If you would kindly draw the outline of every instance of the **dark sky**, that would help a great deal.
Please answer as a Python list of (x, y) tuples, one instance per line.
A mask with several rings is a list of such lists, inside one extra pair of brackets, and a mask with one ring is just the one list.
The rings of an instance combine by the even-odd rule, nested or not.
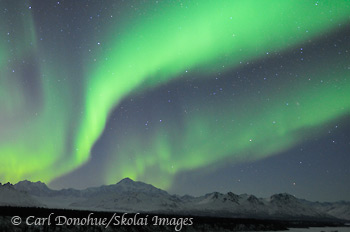
[(345, 2), (330, 3), (281, 1), (251, 2), (221, 1), (213, 3), (201, 1), (22, 1), (0, 1), (0, 159), (0, 182), (17, 182), (21, 180), (44, 181), (54, 188), (83, 188), (105, 184), (113, 184), (126, 177), (152, 184), (171, 193), (199, 195), (215, 191), (254, 194), (259, 197), (266, 197), (275, 193), (286, 192), (303, 199), (326, 201), (350, 200), (350, 41), (349, 20), (350, 6)]

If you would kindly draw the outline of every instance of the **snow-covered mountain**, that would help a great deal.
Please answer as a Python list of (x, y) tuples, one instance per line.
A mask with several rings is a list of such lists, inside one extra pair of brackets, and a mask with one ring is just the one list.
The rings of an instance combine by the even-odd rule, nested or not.
[[(285, 193), (272, 195), (270, 198), (257, 198), (256, 196), (245, 194), (237, 195), (231, 192), (224, 194), (218, 192), (210, 193), (200, 197), (171, 195), (166, 192), (151, 185), (125, 178), (116, 184), (89, 188), (82, 190), (71, 189), (53, 190), (47, 187), (44, 183), (38, 182), (22, 181), (14, 185), (7, 184), (0, 187), (0, 202), (17, 202), (19, 203), (15, 205), (46, 205), (51, 208), (60, 208), (83, 209), (102, 211), (141, 212), (157, 212), (173, 214), (180, 214), (235, 217), (266, 218), (279, 218), (283, 219), (290, 218), (338, 218), (350, 220), (350, 202), (322, 203), (309, 201), (298, 199), (291, 195)], [(11, 190), (3, 190), (7, 188)], [(11, 191), (16, 193), (9, 193)]]
[(36, 200), (31, 196), (27, 193), (16, 190), (12, 184), (8, 183), (3, 185), (0, 182), (0, 206), (14, 206), (35, 207), (44, 207), (45, 205)]
[(313, 202), (311, 203), (313, 207), (320, 211), (327, 213), (329, 215), (342, 219), (349, 220), (350, 222), (350, 202), (347, 202), (342, 201), (338, 202), (332, 203), (327, 203)]
[(39, 181), (37, 182), (32, 182), (25, 180), (26, 181), (21, 181), (14, 185), (14, 188), (22, 192), (26, 192), (30, 194), (30, 195), (39, 196), (43, 196), (50, 195), (51, 191), (52, 192), (54, 191), (50, 189), (46, 186), (46, 184)]
[(310, 205), (306, 204), (303, 204), (303, 202), (291, 195), (285, 193), (283, 194), (276, 194), (270, 197), (269, 206), (270, 212), (272, 212), (280, 217), (290, 216), (299, 217), (309, 216), (310, 217), (318, 217), (322, 218), (328, 216), (323, 211), (319, 211), (315, 208)]
[(82, 195), (84, 200), (77, 202), (71, 204), (71, 207), (76, 208), (103, 210), (117, 210), (129, 212), (147, 212), (165, 209), (168, 211), (173, 211), (173, 208), (177, 209), (181, 203), (181, 200), (177, 197), (169, 194), (165, 191), (154, 187), (154, 186), (140, 182), (135, 182), (128, 178), (127, 178), (114, 185), (104, 186), (96, 188), (89, 188), (85, 190), (82, 190)]

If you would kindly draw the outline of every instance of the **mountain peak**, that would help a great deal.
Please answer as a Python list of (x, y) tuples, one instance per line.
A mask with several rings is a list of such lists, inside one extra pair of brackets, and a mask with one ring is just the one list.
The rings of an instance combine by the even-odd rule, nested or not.
[(135, 181), (128, 177), (127, 177), (123, 179), (118, 182), (117, 184), (128, 184), (135, 183)]
[(27, 180), (23, 180), (25, 181), (21, 181), (14, 185), (17, 187), (20, 186), (23, 188), (23, 187), (32, 188), (34, 187), (39, 188), (48, 189), (47, 185), (44, 183), (40, 181), (34, 182), (29, 181)]
[(46, 184), (40, 181), (34, 182), (29, 181), (27, 180), (23, 180), (25, 181), (21, 181), (14, 185), (14, 188), (20, 191), (27, 192), (33, 195), (42, 196), (40, 195), (46, 194), (51, 192), (52, 190), (48, 188)]
[(280, 194), (275, 194), (271, 196), (271, 198), (284, 199), (296, 199), (296, 197), (290, 194), (286, 193), (278, 193)]
[(282, 202), (287, 203), (298, 202), (298, 199), (294, 196), (290, 194), (286, 193), (278, 193), (280, 194), (275, 194), (270, 197), (270, 201), (273, 202)]
[(154, 186), (150, 184), (147, 184), (143, 182), (139, 181), (135, 181), (129, 178), (124, 178), (115, 185), (110, 185), (114, 187), (111, 187), (118, 190), (118, 191), (131, 192), (141, 192), (151, 194), (149, 193), (156, 194), (154, 193), (161, 194), (167, 194), (167, 192), (163, 190), (159, 189)]
[(10, 182), (6, 182), (8, 183), (2, 185), (0, 182), (0, 187), (9, 188), (13, 188), (13, 186)]
[(34, 182), (28, 180), (24, 180), (22, 181), (17, 182), (19, 183), (34, 184), (40, 185), (44, 185), (46, 184), (40, 181)]

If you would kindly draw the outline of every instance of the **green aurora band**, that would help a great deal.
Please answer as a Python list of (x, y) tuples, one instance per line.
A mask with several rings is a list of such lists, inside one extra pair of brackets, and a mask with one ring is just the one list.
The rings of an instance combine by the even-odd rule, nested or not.
[[(116, 179), (128, 176), (132, 178), (152, 183), (163, 188), (171, 188), (171, 178), (177, 173), (203, 167), (210, 169), (210, 165), (217, 163), (216, 167), (221, 167), (220, 163), (227, 161), (228, 163), (255, 161), (276, 154), (302, 142), (307, 138), (313, 138), (325, 133), (326, 124), (339, 117), (349, 117), (350, 111), (350, 88), (349, 71), (340, 71), (336, 76), (332, 73), (336, 68), (332, 66), (328, 73), (305, 74), (301, 79), (311, 78), (312, 82), (307, 80), (301, 88), (299, 83), (288, 84), (288, 88), (276, 91), (270, 89), (252, 103), (249, 94), (240, 98), (243, 103), (222, 102), (222, 98), (209, 105), (199, 101), (191, 101), (187, 103), (193, 106), (199, 106), (200, 110), (195, 110), (184, 117), (184, 125), (180, 125), (167, 121), (167, 125), (156, 129), (156, 133), (149, 138), (141, 137), (137, 131), (128, 131), (128, 136), (111, 149), (117, 152), (113, 158), (114, 162), (109, 162), (105, 175), (107, 183), (114, 183)], [(115, 164), (122, 164), (117, 170)], [(315, 83), (321, 84), (315, 88)]]
[[(109, 28), (105, 43), (101, 45), (101, 52), (96, 62), (86, 62), (83, 104), (83, 116), (76, 114), (70, 116), (64, 112), (73, 112), (73, 106), (70, 100), (70, 88), (58, 88), (50, 82), (61, 72), (60, 68), (38, 62), (43, 101), (36, 111), (24, 104), (27, 97), (19, 90), (20, 82), (10, 82), (11, 70), (1, 71), (0, 82), (0, 159), (0, 179), (13, 182), (24, 179), (50, 181), (77, 168), (89, 160), (91, 149), (103, 132), (109, 115), (126, 96), (152, 89), (180, 77), (186, 70), (196, 68), (208, 76), (224, 66), (228, 70), (235, 68), (242, 62), (261, 58), (266, 52), (287, 50), (324, 33), (331, 33), (338, 25), (349, 22), (350, 9), (347, 1), (323, 1), (316, 5), (314, 1), (219, 1), (192, 1), (183, 5), (171, 1), (143, 7), (151, 15), (141, 16), (131, 14), (121, 29)], [(165, 129), (161, 128), (145, 141), (135, 133), (118, 142), (123, 146), (114, 149), (113, 160), (106, 168), (105, 182), (110, 183), (127, 176), (148, 182), (164, 188), (170, 187), (172, 178), (179, 172), (205, 167), (228, 159), (234, 162), (257, 160), (287, 149), (301, 142), (303, 138), (314, 134), (330, 121), (349, 115), (350, 84), (348, 72), (336, 70), (335, 76), (331, 75), (333, 70), (323, 68), (312, 77), (330, 82), (333, 87), (307, 86), (303, 88), (284, 86), (280, 93), (271, 94), (271, 102), (261, 102), (259, 108), (247, 101), (244, 108), (225, 103), (210, 107), (199, 101), (193, 100), (194, 104), (203, 105), (200, 114), (194, 113), (184, 120), (181, 131), (171, 124)], [(6, 66), (6, 60), (13, 56), (20, 58), (29, 53), (36, 57), (49, 56), (28, 41), (35, 41), (35, 26), (29, 14), (22, 17), (24, 42), (16, 42), (12, 47), (19, 47), (19, 54), (12, 54), (5, 42), (5, 21), (0, 21), (0, 68)], [(73, 135), (73, 147), (66, 143), (72, 116), (79, 124)], [(27, 116), (27, 120), (20, 122), (11, 118), (20, 112)], [(227, 110), (219, 115), (213, 114), (219, 107)], [(291, 103), (290, 107), (281, 109), (286, 100)], [(240, 124), (230, 123), (233, 119)], [(251, 121), (256, 125), (249, 128)], [(52, 126), (53, 117), (56, 121)], [(135, 157), (130, 159), (132, 153)]]
[[(62, 109), (72, 111), (69, 89), (67, 86), (59, 87), (56, 83), (58, 73), (62, 74), (60, 67), (39, 62), (40, 58), (46, 59), (49, 55), (42, 55), (36, 43), (35, 28), (31, 12), (19, 0), (15, 6), (16, 12), (9, 12), (9, 17), (2, 17), (0, 30), (2, 37), (0, 41), (0, 144), (0, 176), (1, 180), (14, 182), (26, 179), (35, 181), (39, 180), (47, 182), (68, 171), (65, 165), (57, 165), (65, 155), (67, 143), (65, 139), (68, 133), (69, 117)], [(26, 73), (36, 66), (35, 80), (31, 80), (38, 85), (38, 93), (33, 94), (26, 89), (29, 77)], [(1, 7), (6, 8), (6, 2), (1, 2)]]
[[(136, 23), (132, 30), (128, 28), (122, 37), (112, 42), (112, 49), (102, 56), (109, 58), (92, 69), (88, 84), (86, 100), (86, 111), (87, 118), (83, 122), (77, 142), (80, 151), (77, 155), (78, 163), (85, 161), (93, 144), (102, 133), (110, 112), (124, 97), (136, 89), (142, 89), (143, 85), (156, 86), (177, 76), (187, 69), (200, 66), (205, 73), (211, 70), (216, 70), (223, 62), (222, 57), (229, 61), (227, 67), (231, 68), (239, 64), (239, 62), (258, 58), (268, 51), (286, 49), (294, 46), (298, 43), (331, 29), (335, 25), (349, 19), (349, 6), (344, 2), (336, 2), (340, 5), (335, 5), (329, 2), (317, 7), (312, 2), (248, 1), (222, 1), (220, 5), (214, 2), (196, 2), (184, 8), (172, 5), (163, 7), (160, 13)], [(118, 161), (114, 162), (108, 170), (116, 170), (115, 166), (117, 162), (120, 171), (116, 171), (119, 175), (106, 174), (107, 182), (112, 184), (116, 179), (128, 176), (139, 180), (144, 174), (145, 169), (152, 170), (163, 166), (165, 161), (176, 164), (177, 169), (160, 170), (166, 172), (168, 177), (172, 176), (179, 171), (187, 170), (200, 167), (221, 159), (225, 155), (239, 155), (246, 147), (247, 138), (241, 134), (234, 133), (223, 136), (233, 143), (222, 151), (211, 152), (204, 156), (199, 148), (201, 143), (214, 148), (223, 141), (213, 142), (213, 136), (197, 134), (208, 126), (205, 119), (197, 120), (203, 116), (192, 119), (197, 127), (190, 126), (186, 127), (184, 144), (195, 142), (191, 146), (198, 151), (173, 151), (169, 150), (168, 140), (163, 142), (162, 136), (156, 137), (150, 151), (146, 154), (140, 149), (134, 152), (137, 156), (136, 161), (127, 165), (129, 152), (115, 154)], [(292, 142), (289, 133), (283, 132), (278, 150), (290, 147)], [(272, 153), (276, 153), (277, 149), (268, 148), (271, 144), (263, 142), (259, 144)], [(128, 147), (138, 147), (134, 137), (129, 139), (133, 144), (126, 143)], [(160, 173), (155, 173), (147, 181), (155, 184), (155, 178)], [(169, 187), (168, 178), (157, 186)], [(183, 153), (187, 160), (181, 159), (175, 163), (179, 153)], [(308, 124), (300, 123), (298, 127), (303, 127)], [(296, 130), (295, 126), (284, 130)], [(321, 122), (328, 121), (332, 114)], [(251, 159), (245, 156), (240, 159)], [(247, 135), (252, 134), (247, 131)], [(239, 136), (243, 137), (237, 140)]]

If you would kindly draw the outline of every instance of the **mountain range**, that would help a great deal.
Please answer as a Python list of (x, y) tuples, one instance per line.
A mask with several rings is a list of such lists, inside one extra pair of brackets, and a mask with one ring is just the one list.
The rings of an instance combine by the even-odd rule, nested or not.
[(210, 193), (200, 197), (171, 195), (165, 191), (148, 184), (126, 178), (116, 184), (97, 187), (93, 187), (82, 190), (72, 189), (53, 190), (47, 187), (47, 185), (41, 182), (21, 181), (14, 185), (9, 183), (5, 184), (0, 184), (0, 206), (7, 206), (43, 207), (54, 208), (79, 209), (89, 210), (102, 211), (153, 213), (176, 214), (182, 215), (249, 218), (278, 219), (296, 219), (300, 218), (307, 219), (337, 219), (350, 220), (350, 202), (343, 201), (330, 203), (313, 202), (297, 198), (289, 194), (285, 193), (275, 194), (268, 198), (259, 198), (253, 195), (243, 194), (239, 195), (229, 192), (225, 194), (217, 192)]

